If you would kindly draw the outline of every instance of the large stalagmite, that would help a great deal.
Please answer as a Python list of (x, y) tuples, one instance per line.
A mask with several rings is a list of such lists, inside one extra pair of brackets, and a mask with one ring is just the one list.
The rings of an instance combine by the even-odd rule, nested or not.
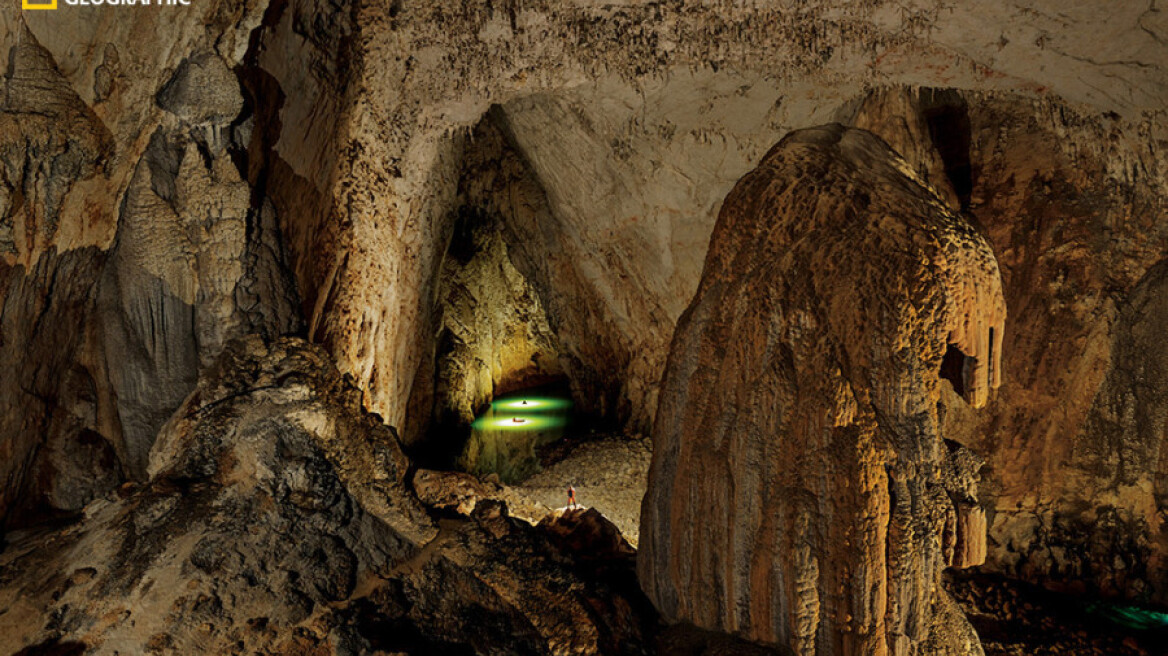
[[(674, 335), (654, 432), (655, 450), (642, 515), (639, 573), (643, 587), (666, 617), (788, 646), (798, 654), (981, 653), (966, 623), (948, 616), (949, 599), (936, 586), (941, 569), (951, 563), (964, 564), (980, 550), (984, 534), (960, 534), (961, 527), (985, 527), (946, 495), (946, 472), (960, 451), (949, 453), (938, 431), (937, 402), (943, 385), (960, 386), (971, 406), (981, 406), (997, 382), (1005, 309), (996, 261), (984, 238), (911, 174), (903, 161), (871, 133), (833, 125), (789, 134), (727, 196), (715, 228), (699, 290)], [(942, 361), (958, 360), (954, 381), (941, 380)]]

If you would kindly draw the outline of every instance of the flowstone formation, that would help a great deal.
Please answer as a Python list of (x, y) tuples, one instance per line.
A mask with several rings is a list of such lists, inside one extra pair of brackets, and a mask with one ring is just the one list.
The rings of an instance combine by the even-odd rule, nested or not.
[(947, 388), (943, 392), (945, 435), (985, 458), (979, 495), (988, 513), (987, 569), (1071, 592), (1163, 604), (1168, 597), (1168, 568), (1165, 526), (1165, 401), (1168, 389), (1163, 373), (1164, 347), (1155, 333), (1164, 301), (1164, 259), (1168, 244), (1168, 138), (1163, 120), (1126, 125), (1115, 117), (1010, 96), (931, 89), (890, 89), (872, 93), (858, 108), (852, 122), (880, 135), (954, 205), (963, 207), (975, 217), (996, 250), (1010, 319), (1005, 331), (1002, 388), (976, 413)]
[(1005, 309), (996, 261), (985, 239), (916, 178), (899, 157), (871, 133), (832, 125), (788, 134), (729, 194), (719, 215), (698, 294), (680, 322), (673, 341), (654, 433), (654, 455), (642, 511), (638, 568), (643, 587), (665, 617), (789, 647), (798, 654), (980, 654), (977, 638), (938, 585), (941, 570), (949, 564), (971, 565), (985, 525), (958, 519), (976, 509), (954, 503), (946, 489), (955, 456), (941, 440), (937, 412), (943, 359), (963, 357), (958, 376), (969, 404), (980, 407), (998, 380)]
[[(74, 513), (124, 480), (145, 480), (148, 456), (156, 435), (228, 341), (252, 332), (272, 336), (300, 330), (298, 300), (271, 202), (248, 175), (248, 168), (252, 113), (232, 66), (243, 57), (249, 20), (243, 7), (213, 15), (177, 14), (161, 28), (157, 13), (133, 11), (105, 41), (83, 28), (30, 28), (22, 14), (0, 13), (7, 63), (0, 125), (0, 296), (0, 355), (19, 366), (0, 382), (0, 527), (25, 524), (50, 513)], [(198, 37), (204, 27), (219, 32), (220, 53)], [(166, 39), (168, 48), (159, 48), (153, 39)]]

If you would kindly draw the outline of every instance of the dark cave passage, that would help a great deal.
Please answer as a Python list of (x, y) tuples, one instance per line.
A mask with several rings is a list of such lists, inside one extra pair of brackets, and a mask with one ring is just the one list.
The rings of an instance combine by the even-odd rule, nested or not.
[(951, 90), (921, 90), (921, 113), (927, 124), (931, 140), (941, 157), (946, 175), (953, 186), (963, 211), (969, 209), (974, 182), (970, 156), (971, 138), (971, 125), (965, 100), (957, 93)]
[(941, 378), (949, 382), (957, 395), (964, 397), (966, 390), (966, 374), (970, 365), (968, 357), (954, 344), (949, 344), (941, 362), (940, 371)]
[[(458, 193), (445, 218), (443, 255), (436, 272), (431, 348), (414, 381), (403, 433), (409, 454), (424, 468), (462, 471), (483, 476), (493, 474), (509, 484), (520, 481), (541, 470), (537, 448), (557, 442), (564, 436), (617, 427), (628, 410), (621, 396), (626, 379), (617, 372), (627, 369), (627, 355), (605, 343), (617, 336), (587, 329), (598, 309), (583, 295), (593, 293), (576, 270), (553, 263), (563, 257), (562, 226), (547, 204), (545, 186), (519, 151), (501, 108), (496, 105), (484, 115), (460, 157)], [(509, 403), (527, 393), (549, 401), (529, 419), (509, 416)]]

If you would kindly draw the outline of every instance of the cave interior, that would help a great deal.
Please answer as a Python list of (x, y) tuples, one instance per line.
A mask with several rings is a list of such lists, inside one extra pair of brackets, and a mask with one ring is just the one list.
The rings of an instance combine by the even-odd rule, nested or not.
[(689, 654), (965, 656), (1048, 654), (1155, 656), (1168, 644), (1168, 277), (1168, 22), (1156, 5), (987, 1), (938, 11), (889, 3), (565, 3), (206, 0), (155, 16), (122, 5), (0, 10), (7, 62), (0, 112), (0, 353), (10, 373), (0, 378), (0, 654)]

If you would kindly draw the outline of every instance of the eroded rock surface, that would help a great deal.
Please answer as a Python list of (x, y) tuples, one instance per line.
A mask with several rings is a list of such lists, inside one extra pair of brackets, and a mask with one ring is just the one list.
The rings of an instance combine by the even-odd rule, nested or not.
[[(968, 222), (951, 212), (881, 140), (866, 132), (834, 125), (791, 133), (727, 197), (714, 232), (701, 287), (675, 334), (654, 433), (653, 465), (642, 511), (638, 569), (643, 587), (667, 619), (733, 632), (805, 654), (914, 653), (981, 653), (977, 641), (937, 585), (941, 570), (953, 560), (944, 556), (943, 533), (954, 508), (941, 483), (945, 454), (936, 413), (946, 350), (963, 352), (962, 380), (969, 402), (980, 407), (997, 380), (1005, 308), (997, 266), (988, 244)], [(957, 544), (979, 539), (958, 533)]]
[[(656, 615), (635, 584), (631, 554), (616, 528), (595, 513), (576, 512), (552, 518), (538, 528), (508, 516), (505, 503), (487, 500), (477, 505), (468, 523), (448, 522), (445, 530), (418, 558), (401, 566), (402, 592), (396, 604), (425, 634), (481, 654), (642, 654), (655, 627)], [(382, 606), (381, 613), (393, 618), (393, 605)]]
[(151, 454), (150, 480), (138, 488), (130, 483), (116, 494), (89, 504), (80, 523), (16, 540), (4, 553), (0, 623), (4, 647), (13, 650), (50, 641), (80, 642), (99, 653), (149, 649), (225, 653), (242, 641), (245, 650), (292, 648), (294, 625), (318, 621), (331, 603), (348, 598), (360, 582), (411, 556), (437, 532), (417, 502), (405, 493), (402, 481), (407, 464), (390, 430), (359, 410), (360, 395), (341, 380), (322, 352), (295, 341), (278, 342), (270, 351), (257, 339), (237, 344), (201, 383), (163, 431)]
[[(350, 14), (356, 44), (341, 100), (325, 93), (323, 117), (337, 116), (332, 107), (345, 106), (335, 124), (334, 174), (320, 175), (328, 223), (304, 230), (299, 243), (321, 246), (299, 251), (300, 288), (313, 304), (312, 331), (369, 393), (369, 406), (399, 426), (429, 345), (420, 335), (433, 334), (431, 306), (451, 208), (456, 202), (461, 158), (474, 144), (465, 136), (495, 105), (545, 194), (554, 222), (516, 224), (516, 231), (536, 248), (524, 259), (542, 267), (576, 309), (562, 316), (588, 329), (563, 342), (573, 355), (611, 352), (621, 372), (609, 382), (607, 412), (647, 429), (672, 327), (697, 285), (714, 211), (729, 189), (785, 131), (833, 120), (874, 86), (901, 84), (1047, 94), (1133, 117), (1163, 109), (1166, 84), (1160, 58), (1164, 30), (1159, 12), (1139, 4), (1113, 11), (1085, 2), (1068, 9), (1019, 7), (996, 0), (958, 9), (890, 2), (820, 3), (807, 8), (778, 5), (536, 3), (506, 8), (487, 4), (365, 5)], [(318, 171), (325, 157), (305, 161), (304, 170)], [(1086, 38), (1101, 24), (1112, 38)], [(279, 150), (302, 138), (285, 132)], [(544, 302), (554, 328), (557, 303)], [(556, 240), (544, 242), (548, 225), (555, 225)], [(520, 270), (541, 285), (526, 265)]]
[(108, 439), (103, 408), (101, 377), (83, 364), (92, 360), (91, 335), (79, 328), (93, 311), (92, 286), (107, 258), (96, 247), (43, 255), (31, 270), (7, 269), (0, 263), (0, 294), (4, 295), (0, 311), (0, 357), (12, 364), (8, 374), (0, 378), (0, 515), (5, 520), (11, 512), (26, 520), (53, 508), (74, 512), (96, 497), (106, 493), (123, 480), (120, 460)]
[[(242, 334), (302, 332), (353, 376), (368, 406), (410, 439), (423, 434), (433, 374), (449, 239), (461, 207), (491, 212), (509, 261), (538, 297), (580, 408), (645, 430), (650, 424), (673, 327), (697, 287), (714, 217), (726, 193), (778, 138), (793, 129), (839, 119), (877, 132), (953, 207), (971, 212), (995, 249), (1012, 318), (1003, 339), (1002, 390), (974, 412), (986, 388), (940, 389), (946, 436), (986, 460), (983, 469), (950, 444), (940, 477), (953, 509), (942, 521), (940, 561), (967, 565), (987, 554), (989, 568), (1030, 580), (1162, 602), (1165, 591), (1161, 346), (1155, 336), (1163, 285), (1154, 267), (1166, 251), (1165, 12), (1153, 3), (982, 0), (945, 7), (893, 1), (747, 4), (373, 2), (209, 0), (171, 11), (21, 12), (14, 2), (0, 7), (3, 70), (0, 135), (0, 358), (19, 365), (0, 381), (0, 524), (9, 527), (84, 507), (126, 480), (146, 481), (153, 440), (226, 343)], [(476, 359), (499, 342), (485, 339), (459, 359), (459, 413), (505, 377), (507, 367)], [(964, 382), (964, 361), (953, 355), (947, 377)], [(972, 342), (956, 350), (965, 358), (983, 345)]]
[(596, 509), (620, 529), (623, 536), (635, 547), (639, 544), (640, 504), (645, 492), (652, 450), (650, 440), (612, 437), (583, 443), (576, 446), (563, 458), (545, 467), (539, 472), (515, 486), (516, 493), (548, 508), (560, 508), (567, 504), (566, 489), (570, 485), (576, 489), (578, 502), (585, 508)]
[(73, 90), (57, 69), (51, 54), (40, 45), (24, 25), (15, 25), (15, 43), (7, 44), (8, 70), (4, 78), (0, 103), (0, 157), (3, 165), (3, 176), (0, 185), (0, 252), (7, 263), (16, 260), (26, 264), (35, 260), (34, 253), (39, 253), (55, 243), (67, 195), (73, 185), (98, 173), (113, 150), (113, 136), (93, 111)]
[(70, 23), (71, 12), (54, 12), (56, 23), (6, 9), (0, 16), (7, 60), (0, 128), (0, 155), (7, 170), (0, 183), (0, 283), (4, 290), (1, 347), (29, 366), (0, 382), (0, 448), (11, 457), (0, 459), (0, 525), (19, 525), (46, 513), (73, 512), (122, 481), (145, 479), (148, 453), (160, 428), (229, 340), (254, 331), (273, 337), (300, 327), (297, 292), (288, 273), (273, 204), (247, 179), (250, 106), (234, 70), (247, 49), (247, 31), (258, 26), (255, 2), (206, 6), (207, 13), (179, 12), (163, 21), (157, 12), (134, 12), (96, 32), (89, 23)]
[[(509, 517), (504, 503), (481, 501), (468, 518), (433, 522), (403, 481), (409, 465), (392, 430), (361, 409), (361, 393), (339, 375), (322, 349), (291, 338), (267, 345), (261, 338), (232, 343), (161, 433), (151, 452), (150, 480), (89, 504), (81, 521), (62, 528), (16, 532), (0, 559), (0, 650), (60, 646), (88, 653), (368, 653), (376, 649), (397, 653), (640, 654), (656, 616), (636, 587), (630, 552), (615, 528), (597, 515), (555, 518), (542, 529)], [(585, 565), (570, 553), (577, 548), (593, 558)]]
[(578, 502), (581, 507), (598, 511), (619, 530), (622, 536), (635, 548), (639, 540), (641, 502), (645, 492), (651, 453), (650, 440), (611, 437), (577, 444), (565, 455), (530, 477), (514, 485), (503, 485), (495, 475), (481, 478), (466, 473), (417, 469), (413, 479), (413, 486), (420, 499), (427, 505), (469, 515), (480, 501), (488, 499), (502, 500), (507, 504), (512, 515), (534, 523), (542, 521), (567, 505), (567, 491), (569, 484), (576, 489)]
[[(211, 0), (167, 14), (135, 11), (115, 20), (82, 20), (87, 12), (20, 12), (16, 6), (0, 9), (0, 35), (7, 46), (5, 160), (0, 245), (10, 276), (31, 276), (41, 255), (84, 248), (118, 249), (113, 277), (121, 280), (101, 320), (132, 324), (95, 337), (92, 363), (78, 363), (96, 383), (101, 436), (121, 460), (116, 478), (140, 475), (152, 433), (196, 381), (187, 364), (212, 360), (225, 339), (254, 330), (275, 335), (304, 327), (366, 391), (366, 403), (411, 440), (432, 409), (410, 405), (431, 384), (433, 336), (441, 331), (435, 305), (464, 163), (479, 148), (474, 128), (486, 121), (501, 132), (524, 173), (494, 191), (514, 263), (539, 295), (580, 399), (598, 412), (645, 431), (657, 405), (657, 388), (674, 324), (697, 286), (714, 214), (729, 189), (786, 130), (850, 117), (872, 87), (919, 85), (1036, 97), (1054, 114), (1072, 106), (1115, 112), (1121, 123), (1152, 119), (1164, 108), (1163, 13), (1154, 6), (1040, 2), (1024, 7), (996, 0), (943, 9), (892, 2), (738, 6), (542, 3), (506, 8), (484, 3), (324, 3), (312, 1)], [(198, 168), (188, 155), (192, 146), (205, 161), (192, 191), (222, 200), (211, 208), (165, 183), (172, 172)], [(195, 320), (196, 327), (156, 341), (144, 319)], [(169, 227), (134, 254), (146, 219)], [(43, 423), (45, 415), (14, 392), (11, 408), (30, 407), (27, 424)], [(239, 257), (245, 261), (230, 312), (226, 304)], [(18, 438), (5, 435), (21, 463), (29, 456)], [(29, 102), (50, 108), (44, 117), (28, 113)]]
[(410, 416), (407, 424), (414, 434), (405, 436), (407, 443), (415, 443), (431, 438), (425, 449), (450, 454), (458, 451), (469, 426), (497, 395), (563, 378), (564, 374), (559, 359), (559, 346), (536, 291), (512, 263), (498, 224), (491, 217), (467, 207), (455, 223), (439, 281), (437, 331), (431, 342), (434, 346), (432, 371), (423, 367), (412, 389), (411, 409), (420, 416)]
[(943, 394), (945, 435), (985, 458), (980, 488), (988, 525), (987, 567), (1010, 576), (1080, 592), (1162, 601), (1166, 592), (1163, 478), (1165, 474), (1163, 414), (1163, 345), (1150, 335), (1164, 302), (1162, 263), (1168, 244), (1165, 193), (1168, 188), (1168, 138), (1162, 120), (1128, 124), (1107, 113), (1077, 110), (1000, 95), (901, 89), (873, 94), (860, 108), (854, 123), (874, 130), (905, 155), (913, 167), (956, 201), (959, 187), (965, 190), (963, 205), (982, 226), (998, 257), (1011, 320), (1006, 327), (1001, 389), (990, 398), (984, 411), (973, 412), (947, 388)]

